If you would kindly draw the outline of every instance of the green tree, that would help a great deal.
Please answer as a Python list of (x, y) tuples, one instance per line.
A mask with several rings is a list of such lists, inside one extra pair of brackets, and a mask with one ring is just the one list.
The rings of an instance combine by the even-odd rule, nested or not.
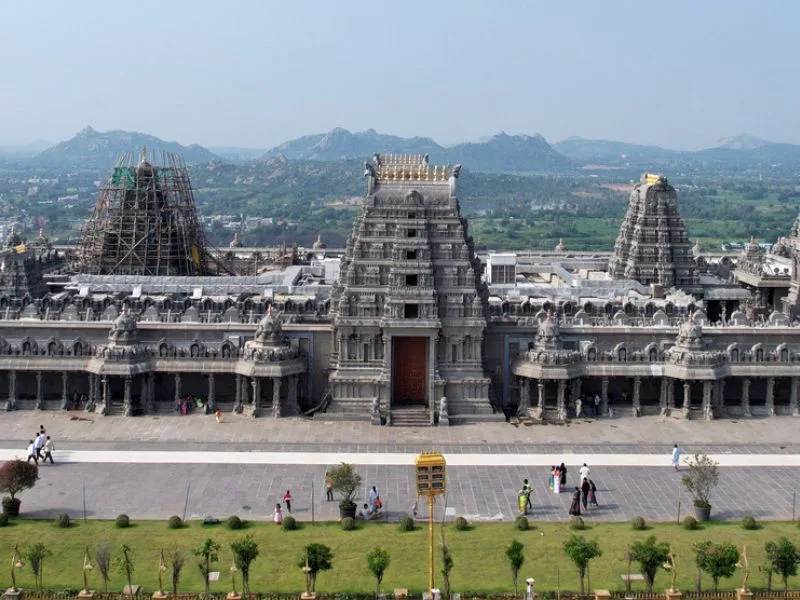
[(7, 500), (13, 503), (17, 502), (16, 495), (25, 490), (33, 487), (38, 479), (38, 469), (36, 465), (32, 465), (25, 461), (16, 459), (4, 462), (0, 467), (0, 493), (5, 493), (9, 495)]
[(695, 545), (695, 550), (698, 564), (703, 571), (712, 577), (714, 593), (718, 590), (718, 583), (720, 578), (727, 578), (732, 576), (735, 572), (737, 563), (739, 559), (739, 551), (731, 542), (723, 542), (716, 544), (709, 542), (705, 542)]
[(248, 535), (243, 538), (236, 540), (230, 544), (231, 549), (233, 553), (235, 566), (241, 571), (243, 592), (247, 595), (250, 591), (249, 584), (249, 579), (250, 565), (257, 557), (259, 553), (258, 546), (251, 535)]
[(367, 564), (370, 571), (376, 578), (377, 586), (376, 594), (380, 595), (380, 587), (384, 574), (390, 563), (390, 556), (388, 551), (385, 548), (377, 547), (368, 553), (367, 558)]
[(564, 550), (567, 556), (571, 559), (578, 569), (580, 581), (580, 594), (584, 595), (584, 579), (587, 567), (590, 560), (601, 556), (602, 552), (596, 540), (587, 540), (582, 536), (573, 535), (564, 544)]
[(525, 560), (524, 553), (524, 545), (515, 539), (505, 550), (505, 554), (510, 566), (512, 574), (512, 579), (515, 592), (515, 595), (518, 595), (518, 578), (519, 572)]
[(205, 594), (210, 594), (210, 588), (209, 575), (212, 565), (219, 560), (218, 553), (220, 549), (220, 545), (212, 540), (211, 538), (207, 538), (200, 547), (194, 550), (193, 554), (201, 559), (198, 566), (204, 578)]
[(789, 541), (786, 537), (782, 537), (776, 542), (768, 542), (765, 547), (767, 558), (773, 570), (780, 575), (783, 581), (784, 589), (788, 591), (788, 577), (797, 575), (798, 565), (800, 562), (800, 553), (795, 545)]
[(170, 570), (173, 596), (177, 596), (177, 590), (180, 579), (182, 569), (186, 559), (186, 555), (181, 549), (176, 546), (167, 551), (166, 560), (168, 567)]
[(28, 563), (34, 576), (37, 590), (41, 590), (43, 585), (43, 565), (44, 559), (52, 554), (50, 550), (41, 542), (36, 542), (26, 549), (24, 553), (24, 557)]
[(682, 477), (682, 483), (686, 489), (694, 499), (694, 505), (701, 508), (710, 507), (710, 496), (713, 489), (718, 485), (719, 479), (719, 472), (718, 463), (705, 454), (698, 454), (688, 461), (689, 472)]
[(121, 547), (122, 555), (116, 559), (116, 565), (118, 572), (125, 575), (128, 583), (128, 594), (133, 596), (132, 576), (134, 569), (134, 565), (132, 555), (132, 551), (128, 545), (124, 544)]
[(646, 581), (648, 592), (652, 593), (653, 589), (654, 579), (657, 571), (665, 562), (668, 558), (669, 552), (669, 546), (666, 542), (658, 543), (655, 536), (650, 536), (643, 541), (638, 540), (633, 543), (630, 548), (631, 559), (639, 564)]
[(315, 591), (316, 580), (318, 573), (332, 568), (333, 553), (329, 547), (323, 544), (314, 543), (306, 546), (303, 554), (298, 561), (298, 566), (302, 568), (308, 564), (311, 583), (311, 592)]

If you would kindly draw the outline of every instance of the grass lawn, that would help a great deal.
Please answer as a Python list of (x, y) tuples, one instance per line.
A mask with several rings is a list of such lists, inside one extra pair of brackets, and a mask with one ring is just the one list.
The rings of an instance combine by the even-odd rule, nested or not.
[[(118, 556), (121, 543), (132, 547), (135, 564), (134, 582), (151, 591), (156, 589), (159, 549), (177, 546), (189, 552), (209, 536), (222, 545), (221, 561), (214, 569), (221, 571), (221, 581), (211, 585), (215, 592), (229, 591), (230, 541), (250, 533), (259, 544), (260, 554), (252, 566), (251, 587), (253, 591), (299, 593), (303, 588), (304, 576), (296, 564), (306, 543), (319, 542), (331, 546), (334, 555), (333, 569), (318, 576), (317, 589), (322, 592), (372, 592), (375, 583), (366, 566), (366, 552), (379, 545), (388, 549), (392, 561), (384, 579), (385, 590), (402, 587), (419, 593), (426, 585), (427, 561), (427, 529), (419, 526), (414, 532), (400, 533), (395, 523), (362, 523), (357, 531), (344, 532), (337, 523), (306, 525), (296, 531), (284, 531), (271, 523), (253, 523), (243, 530), (231, 531), (224, 525), (205, 527), (194, 521), (181, 530), (169, 530), (163, 521), (136, 522), (130, 529), (116, 529), (113, 522), (99, 521), (80, 522), (63, 530), (48, 521), (19, 520), (0, 530), (0, 564), (8, 564), (14, 543), (22, 545), (41, 540), (54, 554), (44, 562), (44, 585), (50, 589), (82, 588), (83, 549), (105, 539), (111, 543), (114, 556)], [(651, 535), (672, 544), (676, 556), (679, 587), (687, 591), (694, 590), (696, 572), (694, 567), (692, 545), (700, 540), (729, 541), (740, 547), (747, 543), (751, 569), (750, 585), (757, 588), (764, 585), (757, 568), (765, 563), (764, 543), (785, 536), (800, 546), (800, 529), (788, 523), (769, 522), (753, 532), (742, 529), (739, 523), (713, 523), (693, 532), (672, 524), (656, 524), (646, 531), (633, 531), (628, 523), (597, 524), (582, 532), (571, 531), (566, 524), (538, 523), (533, 530), (520, 532), (509, 523), (480, 523), (468, 531), (460, 532), (451, 527), (445, 528), (455, 564), (451, 579), (454, 592), (502, 592), (512, 590), (510, 572), (503, 552), (514, 537), (524, 544), (526, 560), (519, 579), (534, 576), (538, 591), (556, 590), (558, 574), (561, 590), (579, 590), (577, 572), (562, 551), (563, 543), (573, 532), (598, 540), (604, 555), (590, 564), (591, 588), (625, 589), (619, 576), (627, 572), (626, 551), (632, 541)], [(194, 557), (188, 556), (179, 591), (202, 591), (202, 579)], [(28, 564), (17, 576), (18, 584), (29, 589), (34, 585)], [(740, 572), (731, 579), (720, 581), (720, 589), (733, 589), (741, 584)], [(660, 571), (656, 583), (657, 591), (668, 587), (671, 575)], [(96, 569), (89, 574), (91, 587), (102, 591), (102, 582)], [(124, 586), (123, 577), (114, 573), (109, 590), (118, 591)], [(0, 568), (0, 590), (10, 585), (9, 571)], [(800, 576), (790, 579), (790, 587), (800, 588)], [(438, 562), (440, 527), (435, 530)], [(712, 587), (710, 578), (704, 576), (704, 589)], [(644, 591), (644, 584), (636, 583), (633, 588)], [(441, 583), (437, 566), (437, 586)], [(781, 586), (776, 577), (772, 585)], [(634, 563), (632, 572), (640, 572)]]

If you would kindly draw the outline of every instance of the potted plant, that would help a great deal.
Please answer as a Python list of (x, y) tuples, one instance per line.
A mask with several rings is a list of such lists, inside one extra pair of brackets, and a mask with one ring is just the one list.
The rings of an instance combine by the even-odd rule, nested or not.
[(329, 476), (331, 480), (333, 490), (340, 493), (342, 497), (339, 505), (341, 519), (347, 517), (355, 518), (357, 506), (354, 500), (357, 491), (361, 484), (362, 480), (361, 476), (357, 473), (354, 466), (348, 463), (342, 463), (335, 467), (332, 467), (329, 471)]
[(10, 517), (18, 517), (21, 500), (15, 496), (24, 490), (32, 488), (38, 478), (38, 467), (27, 462), (18, 459), (4, 462), (0, 467), (0, 493), (9, 494), (3, 497), (2, 502), (3, 513), (7, 514)]
[(705, 454), (697, 454), (688, 461), (689, 472), (682, 477), (682, 483), (693, 499), (696, 518), (700, 521), (706, 521), (710, 519), (710, 513), (711, 509), (710, 498), (711, 493), (718, 484), (719, 478), (719, 472), (718, 463)]

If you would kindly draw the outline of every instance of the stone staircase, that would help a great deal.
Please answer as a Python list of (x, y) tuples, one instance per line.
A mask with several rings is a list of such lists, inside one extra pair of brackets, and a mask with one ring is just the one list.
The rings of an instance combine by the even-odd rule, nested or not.
[(430, 420), (430, 412), (427, 407), (415, 406), (405, 407), (392, 408), (391, 413), (391, 425), (395, 427), (427, 427), (431, 425)]

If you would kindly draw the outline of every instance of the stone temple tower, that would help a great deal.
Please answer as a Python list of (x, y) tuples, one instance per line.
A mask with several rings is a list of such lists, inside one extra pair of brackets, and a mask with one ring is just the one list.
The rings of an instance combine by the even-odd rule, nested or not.
[(678, 212), (677, 193), (664, 176), (644, 173), (630, 195), (629, 207), (616, 241), (614, 254), (609, 263), (609, 274), (615, 278), (633, 279), (645, 284), (659, 284), (665, 288), (678, 287), (691, 292), (698, 288), (698, 274), (692, 255), (692, 246), (688, 238), (684, 224)]
[(355, 222), (341, 266), (339, 282), (331, 294), (335, 331), (332, 372), (329, 379), (332, 401), (328, 413), (341, 413), (343, 417), (369, 419), (376, 424), (448, 424), (452, 420), (495, 419), (488, 397), (489, 379), (483, 375), (482, 354), (486, 295), (465, 219), (460, 218), (455, 186), (461, 165), (450, 169), (429, 166), (427, 156), (376, 156), (364, 166), (368, 187), (362, 210)]

